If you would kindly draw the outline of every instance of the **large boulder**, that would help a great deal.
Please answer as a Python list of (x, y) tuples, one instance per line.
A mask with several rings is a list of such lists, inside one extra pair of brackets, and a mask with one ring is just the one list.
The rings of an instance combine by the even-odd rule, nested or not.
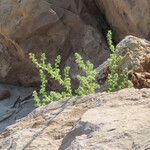
[[(150, 88), (150, 42), (144, 39), (139, 38), (132, 36), (127, 36), (117, 45), (117, 49), (119, 50), (120, 55), (124, 56), (123, 57), (123, 59), (120, 65), (119, 66), (120, 70), (124, 70), (126, 67), (129, 71), (129, 77), (132, 81), (134, 83), (135, 87), (142, 88)], [(108, 66), (107, 62), (105, 62), (102, 64), (96, 69), (97, 73), (97, 80), (100, 82), (98, 83), (104, 84), (106, 80), (108, 73), (109, 73)], [(105, 87), (104, 89), (106, 89)]]
[(148, 0), (96, 0), (98, 6), (104, 15), (105, 15), (106, 19), (110, 25), (115, 34), (115, 40), (118, 42), (128, 35), (132, 35), (143, 38), (150, 39), (150, 1)]
[(128, 36), (126, 37), (117, 45), (117, 49), (119, 50), (120, 55), (124, 56), (124, 58), (122, 64), (119, 66), (122, 67), (123, 69), (128, 68), (130, 70), (137, 71), (141, 69), (141, 62), (143, 62), (150, 53), (150, 42), (144, 39), (139, 38), (132, 36)]
[(131, 36), (128, 36), (118, 44), (117, 47), (118, 48), (121, 55), (125, 57), (124, 58), (122, 61), (122, 65), (121, 63), (120, 67), (122, 70), (126, 68), (128, 68), (130, 72), (129, 74), (129, 78), (131, 79), (135, 86), (136, 87), (141, 88), (145, 87), (146, 88), (150, 88), (150, 42), (146, 40)]
[(0, 0), (0, 8), (1, 12), (0, 17), (0, 33), (6, 36), (10, 39), (15, 43), (17, 43), (25, 54), (28, 54), (29, 52), (33, 52), (39, 57), (42, 52), (45, 52), (48, 59), (52, 64), (57, 55), (61, 55), (62, 59), (61, 68), (62, 68), (66, 65), (72, 65), (73, 58), (73, 54), (78, 51), (82, 55), (84, 59), (90, 59), (96, 67), (108, 58), (109, 52), (102, 34), (99, 30), (96, 25), (98, 21), (93, 17), (82, 0), (46, 0), (28, 0), (20, 1), (4, 0)]
[[(148, 150), (150, 147), (150, 140), (149, 142), (150, 132), (150, 89), (144, 89), (140, 90), (136, 89), (125, 89), (120, 91), (112, 93), (99, 93), (81, 98), (77, 97), (70, 100), (64, 100), (60, 102), (54, 102), (44, 107), (39, 108), (35, 110), (27, 116), (17, 121), (12, 125), (7, 127), (0, 135), (0, 149), (20, 150), (21, 149), (36, 150), (34, 149), (43, 150), (85, 150), (130, 150)], [(9, 125), (10, 120), (17, 118), (21, 115), (33, 104), (31, 99), (27, 99), (29, 100), (19, 102), (22, 108), (18, 110), (11, 109), (11, 111), (15, 111), (11, 117), (3, 119), (2, 125)]]

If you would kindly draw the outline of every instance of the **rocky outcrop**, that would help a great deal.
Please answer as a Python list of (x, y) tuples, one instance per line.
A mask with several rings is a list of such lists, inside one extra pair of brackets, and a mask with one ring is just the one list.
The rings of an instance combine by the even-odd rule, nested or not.
[[(150, 42), (144, 39), (139, 38), (132, 36), (128, 36), (120, 42), (117, 46), (118, 49), (121, 56), (122, 54), (123, 58), (123, 59), (119, 67), (120, 69), (121, 70), (125, 70), (123, 69), (128, 68), (129, 72), (129, 77), (137, 88), (150, 88)], [(108, 67), (107, 62), (105, 62), (97, 68), (97, 80), (98, 80), (100, 84), (104, 84), (104, 83), (106, 80), (108, 73)]]
[[(149, 54), (150, 56), (150, 41), (132, 36), (128, 36), (120, 42), (117, 46), (118, 49), (120, 54), (125, 57), (124, 58), (124, 59), (120, 67), (123, 69), (128, 68), (130, 70), (136, 71), (141, 70), (141, 63), (145, 61), (146, 57), (148, 57)], [(147, 70), (148, 72), (148, 69)]]
[[(48, 3), (47, 1), (43, 0), (38, 1), (32, 0), (28, 0), (17, 2), (7, 0), (1, 1), (1, 9), (3, 13), (1, 20), (1, 31), (3, 34), (8, 36), (19, 44), (22, 49), (26, 52), (30, 51), (35, 52), (38, 56), (42, 52), (46, 52), (48, 58), (53, 59), (60, 53), (65, 61), (74, 51), (84, 51), (84, 56), (89, 57), (93, 60), (96, 65), (99, 62), (103, 62), (107, 57), (107, 52), (106, 48), (105, 43), (101, 34), (98, 30), (91, 25), (83, 21), (81, 17), (83, 13), (87, 13), (88, 20), (94, 25), (92, 17), (86, 10), (83, 3), (79, 0), (79, 4), (73, 0), (71, 1), (64, 0), (63, 2), (58, 0), (52, 1)], [(97, 55), (97, 59), (93, 58)]]
[(111, 27), (111, 28), (114, 32), (115, 36), (115, 40), (118, 42), (128, 35), (133, 35), (142, 38), (149, 39), (150, 41), (150, 1), (148, 0), (96, 0), (97, 3), (100, 9), (105, 16), (107, 20)]
[[(147, 89), (126, 89), (112, 93), (99, 93), (82, 97), (75, 97), (61, 100), (60, 102), (53, 102), (46, 106), (35, 109), (32, 94), (33, 88), (25, 88), (8, 86), (4, 87), (0, 86), (0, 149), (19, 150), (32, 150), (36, 149), (43, 150), (94, 150), (146, 150), (150, 149), (150, 88), (150, 42), (133, 36), (128, 36), (117, 45), (120, 53), (124, 58), (119, 67), (122, 69), (129, 68), (129, 77), (137, 88), (149, 88)], [(89, 59), (97, 67), (97, 80), (103, 85), (101, 90), (105, 90), (107, 86), (105, 83), (109, 71), (107, 61), (105, 61), (109, 55), (109, 51), (104, 36), (109, 25), (115, 34), (115, 40), (116, 42), (130, 34), (143, 38), (150, 39), (150, 4), (149, 0), (94, 0), (5, 0), (0, 0), (0, 82), (28, 86), (35, 86), (40, 83), (37, 71), (28, 57), (28, 52), (34, 52), (39, 59), (42, 52), (45, 52), (49, 62), (53, 63), (56, 56), (61, 54), (62, 60), (60, 68), (63, 69), (67, 64), (72, 68), (70, 76), (74, 82), (73, 87), (77, 84), (75, 80), (78, 68), (75, 64), (74, 57), (74, 52), (79, 52), (85, 60)], [(50, 79), (50, 88), (60, 88)]]
[[(63, 69), (64, 66), (69, 65), (72, 69), (71, 76), (74, 85), (78, 85), (75, 79), (78, 68), (75, 64), (74, 57), (74, 53), (78, 51), (86, 61), (88, 58), (97, 67), (105, 61), (109, 57), (109, 53), (104, 36), (109, 25), (114, 32), (115, 40), (119, 41), (129, 34), (144, 38), (149, 39), (150, 29), (150, 11), (150, 5), (148, 0), (127, 1), (123, 0), (118, 1), (110, 0), (98, 0), (94, 1), (90, 0), (40, 0), (26, 0), (22, 1), (0, 0), (0, 7), (1, 12), (0, 19), (0, 34), (4, 35), (20, 49), (21, 53), (19, 60), (23, 63), (17, 62), (18, 56), (14, 56), (11, 66), (15, 66), (14, 64), (19, 64), (14, 69), (10, 69), (9, 63), (1, 61), (0, 64), (1, 68), (0, 73), (0, 82), (10, 83), (12, 84), (16, 83), (20, 85), (27, 86), (33, 85), (39, 81), (31, 63), (29, 61), (27, 56), (29, 52), (34, 52), (39, 59), (42, 52), (45, 52), (49, 62), (53, 63), (57, 55), (62, 55), (62, 60), (60, 68)], [(16, 72), (17, 69), (26, 67), (17, 73)], [(4, 42), (2, 42), (3, 47), (8, 47)], [(147, 74), (145, 74), (143, 78), (147, 78)], [(23, 57), (27, 57), (22, 61)], [(51, 82), (51, 87), (54, 85)], [(147, 85), (143, 87), (150, 87)], [(139, 76), (138, 74), (133, 76)]]
[(18, 44), (13, 41), (5, 36), (1, 34), (0, 35), (0, 82), (3, 83), (15, 84), (19, 85), (30, 86), (34, 84), (39, 81), (37, 74), (38, 74), (31, 62), (25, 54)]
[[(5, 149), (16, 150), (25, 149), (32, 150), (37, 149), (41, 150), (45, 149), (50, 150), (74, 150), (78, 149), (83, 150), (94, 150), (92, 149), (99, 150), (101, 149), (106, 150), (111, 150), (113, 149), (124, 150), (128, 149), (133, 150), (148, 150), (150, 147), (150, 140), (149, 142), (150, 132), (150, 89), (144, 89), (140, 90), (134, 89), (126, 89), (113, 93), (99, 93), (81, 98), (77, 97), (70, 100), (64, 100), (60, 102), (54, 102), (44, 107), (39, 108), (35, 110), (27, 116), (18, 121), (13, 125), (6, 128), (6, 130), (1, 133), (0, 138), (0, 149)], [(23, 107), (21, 108), (25, 110), (27, 108)], [(16, 115), (19, 113), (17, 111)]]
[[(26, 0), (20, 1), (4, 0), (0, 0), (0, 8), (1, 12), (0, 17), (0, 33), (6, 36), (19, 46), (24, 56), (30, 52), (34, 52), (38, 58), (42, 54), (40, 53), (45, 52), (48, 59), (52, 64), (57, 55), (61, 55), (62, 59), (61, 68), (63, 68), (66, 64), (74, 68), (73, 70), (78, 70), (74, 63), (74, 54), (77, 50), (81, 54), (84, 59), (90, 59), (96, 67), (107, 59), (109, 55), (109, 51), (106, 45), (106, 43), (100, 31), (101, 27), (97, 27), (98, 22), (93, 15), (94, 11), (98, 10), (95, 4), (93, 7), (95, 8), (90, 11), (84, 1), (78, 0), (50, 0), (52, 1), (44, 0)], [(24, 85), (23, 81), (27, 83), (32, 81), (32, 77), (29, 82), (27, 78), (21, 82), (19, 81), (20, 76), (18, 74), (15, 80), (17, 80), (22, 84), (20, 85)], [(10, 81), (13, 83), (12, 77), (8, 78), (4, 81)], [(31, 71), (30, 70), (25, 70), (23, 74), (27, 74), (25, 71)], [(17, 73), (14, 70), (11, 75)], [(72, 77), (73, 76), (76, 71), (72, 72)], [(8, 73), (9, 69), (5, 68)], [(25, 66), (20, 66), (21, 69)], [(20, 61), (22, 58), (20, 56)], [(34, 76), (34, 74), (31, 75)]]
[(146, 40), (138, 38), (132, 36), (128, 36), (118, 44), (117, 48), (119, 49), (121, 55), (125, 56), (124, 57), (123, 61), (120, 67), (120, 68), (124, 69), (127, 68), (130, 70), (129, 77), (132, 81), (134, 83), (135, 87), (141, 88), (145, 87), (146, 88), (150, 88), (150, 42)]

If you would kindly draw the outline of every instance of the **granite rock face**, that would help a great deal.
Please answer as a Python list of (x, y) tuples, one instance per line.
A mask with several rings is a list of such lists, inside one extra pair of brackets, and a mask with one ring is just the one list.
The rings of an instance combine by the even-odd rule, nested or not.
[(130, 35), (136, 36), (142, 38), (149, 39), (150, 41), (150, 1), (148, 0), (96, 0), (98, 6), (105, 16), (108, 22), (115, 34), (115, 40), (118, 42), (124, 38), (125, 36)]
[(146, 40), (131, 36), (128, 36), (120, 42), (117, 46), (117, 47), (119, 50), (121, 55), (125, 57), (124, 58), (120, 67), (122, 70), (126, 68), (128, 68), (130, 72), (129, 75), (129, 77), (137, 88), (150, 88), (150, 42)]
[[(39, 59), (42, 52), (45, 52), (49, 62), (53, 63), (57, 55), (61, 55), (62, 59), (61, 66), (62, 69), (65, 65), (73, 66), (75, 70), (74, 63), (74, 53), (79, 52), (84, 59), (89, 59), (97, 66), (106, 60), (109, 56), (109, 52), (102, 34), (97, 26), (98, 22), (92, 14), (94, 10), (89, 11), (84, 1), (80, 0), (75, 1), (75, 0), (27, 0), (20, 1), (4, 0), (0, 0), (0, 11), (1, 9), (0, 18), (0, 33), (6, 36), (22, 49), (23, 55), (26, 55), (30, 52), (34, 52)], [(20, 83), (23, 85), (24, 81)], [(93, 7), (97, 5), (95, 4)]]
[[(120, 70), (125, 70), (123, 69), (128, 68), (129, 72), (129, 77), (132, 81), (133, 82), (135, 87), (140, 88), (150, 88), (150, 42), (144, 39), (139, 38), (132, 36), (127, 36), (117, 45), (117, 49), (119, 50), (120, 55), (124, 56), (123, 57), (123, 59), (119, 67)], [(97, 73), (97, 80), (98, 80), (100, 84), (104, 84), (105, 82), (109, 71), (107, 62), (105, 62), (102, 64), (96, 69)]]
[(91, 150), (95, 149), (96, 150), (124, 150), (128, 149), (133, 150), (137, 149), (138, 150), (146, 150), (150, 148), (150, 143), (149, 139), (150, 135), (150, 89), (144, 89), (140, 90), (134, 89), (125, 89), (120, 91), (112, 93), (99, 93), (91, 95), (84, 97), (79, 97), (59, 102), (54, 102), (44, 107), (39, 108), (35, 110), (25, 117), (19, 120), (15, 123), (6, 128), (0, 135), (0, 149), (5, 149), (16, 150), (25, 149), (32, 150), (36, 149), (43, 150), (43, 149), (48, 150)]
[[(108, 49), (105, 38), (108, 28), (113, 29), (115, 41), (119, 41), (127, 35), (131, 34), (143, 38), (149, 39), (150, 33), (150, 4), (149, 0), (138, 0), (134, 1), (120, 0), (98, 0), (94, 1), (90, 0), (25, 0), (21, 1), (1, 0), (0, 3), (0, 33), (6, 38), (10, 40), (20, 49), (22, 58), (21, 56), (19, 59), (23, 62), (14, 69), (10, 69), (9, 63), (1, 62), (2, 70), (0, 70), (0, 81), (2, 82), (27, 86), (33, 85), (39, 83), (39, 79), (35, 73), (36, 72), (28, 58), (28, 53), (33, 51), (39, 59), (42, 52), (45, 52), (49, 62), (53, 63), (57, 55), (61, 55), (62, 59), (60, 67), (62, 70), (67, 64), (72, 68), (71, 77), (73, 80), (73, 85), (77, 85), (75, 78), (79, 68), (75, 65), (74, 56), (74, 52), (79, 52), (85, 60), (89, 59), (97, 67), (105, 61), (106, 61), (109, 56), (110, 51)], [(18, 56), (14, 55), (12, 66), (17, 63), (18, 64)], [(0, 47), (8, 47), (3, 41)], [(14, 72), (20, 68), (24, 68), (19, 73)], [(56, 83), (54, 82), (50, 83), (51, 87)], [(11, 53), (16, 53), (10, 49)], [(26, 60), (21, 60), (24, 56)], [(27, 65), (23, 65), (27, 63)]]

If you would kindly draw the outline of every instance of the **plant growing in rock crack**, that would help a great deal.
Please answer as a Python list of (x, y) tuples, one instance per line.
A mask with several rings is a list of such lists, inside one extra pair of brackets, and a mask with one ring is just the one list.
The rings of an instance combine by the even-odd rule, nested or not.
[(107, 41), (110, 49), (112, 53), (110, 56), (110, 58), (108, 60), (108, 64), (110, 72), (108, 75), (107, 83), (108, 85), (108, 91), (112, 92), (115, 91), (126, 88), (130, 88), (133, 87), (132, 81), (128, 80), (128, 70), (127, 68), (123, 70), (122, 71), (119, 67), (123, 59), (123, 58), (119, 53), (118, 49), (113, 45), (112, 38), (112, 32), (110, 31), (108, 31), (107, 36)]
[[(55, 62), (53, 66), (49, 63), (46, 63), (46, 57), (44, 52), (41, 56), (40, 63), (37, 59), (33, 53), (31, 53), (29, 54), (30, 58), (35, 65), (38, 70), (39, 70), (39, 74), (41, 81), (41, 85), (39, 93), (41, 96), (41, 100), (38, 96), (38, 94), (35, 90), (33, 93), (33, 95), (36, 105), (36, 107), (44, 106), (51, 102), (52, 101), (56, 101), (62, 99), (60, 98), (68, 97), (73, 97), (71, 85), (71, 80), (69, 76), (70, 71), (70, 67), (65, 67), (63, 71), (63, 77), (60, 73), (59, 65), (61, 61), (61, 57), (59, 55), (55, 60)], [(78, 75), (77, 78), (79, 80), (80, 84), (77, 90), (76, 89), (76, 94), (80, 96), (83, 95), (85, 95), (93, 93), (99, 86), (96, 82), (96, 78), (95, 80), (96, 74), (93, 64), (88, 61), (85, 64), (81, 56), (77, 53), (75, 55), (77, 66), (78, 64), (79, 68), (84, 70), (85, 74), (85, 76)], [(48, 81), (45, 74), (47, 74), (52, 78), (56, 80), (63, 88), (63, 91), (61, 92), (51, 91), (48, 93), (47, 94), (46, 87)]]

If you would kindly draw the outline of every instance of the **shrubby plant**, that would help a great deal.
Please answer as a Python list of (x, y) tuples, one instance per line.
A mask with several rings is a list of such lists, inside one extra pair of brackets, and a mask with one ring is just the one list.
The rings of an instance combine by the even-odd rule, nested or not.
[[(61, 56), (57, 56), (57, 57), (53, 66), (49, 63), (46, 63), (46, 57), (44, 52), (41, 56), (40, 63), (33, 53), (29, 53), (30, 58), (35, 65), (38, 70), (39, 70), (39, 74), (41, 81), (40, 91), (39, 92), (40, 97), (39, 99), (38, 94), (35, 90), (33, 93), (33, 96), (37, 107), (46, 105), (52, 101), (56, 101), (62, 99), (60, 98), (68, 97), (73, 97), (71, 85), (71, 80), (69, 76), (70, 72), (70, 67), (65, 67), (63, 71), (63, 77), (60, 73), (59, 65), (60, 65), (61, 60)], [(112, 53), (109, 59), (108, 60), (108, 64), (110, 72), (108, 75), (107, 81), (108, 87), (108, 91), (113, 92), (124, 88), (128, 88), (133, 87), (132, 81), (128, 80), (128, 69), (121, 70), (119, 67), (123, 59), (123, 58), (119, 53), (117, 48), (113, 45), (112, 38), (112, 32), (108, 30), (107, 38), (108, 44), (110, 49)], [(75, 53), (75, 61), (80, 69), (84, 71), (84, 75), (77, 75), (77, 79), (79, 80), (79, 85), (77, 89), (75, 91), (76, 95), (81, 96), (90, 94), (96, 92), (94, 91), (100, 88), (99, 84), (97, 84), (96, 79), (96, 72), (95, 72), (93, 64), (89, 61), (84, 62), (81, 56), (77, 53)], [(46, 75), (51, 76), (49, 77), (55, 80), (62, 86), (63, 90), (62, 92), (51, 91), (48, 93), (46, 89), (48, 82)]]
[(123, 58), (119, 53), (117, 48), (113, 45), (112, 38), (112, 32), (110, 31), (108, 31), (107, 35), (107, 39), (109, 47), (112, 53), (110, 56), (110, 58), (108, 60), (108, 67), (109, 65), (110, 74), (108, 74), (108, 80), (107, 78), (108, 87), (108, 91), (112, 92), (115, 91), (122, 89), (127, 88), (133, 87), (132, 81), (128, 80), (128, 69), (126, 68), (125, 70), (121, 70), (119, 67), (119, 66), (121, 63), (123, 59)]
[(96, 80), (96, 70), (95, 72), (93, 64), (89, 61), (86, 61), (85, 64), (81, 56), (77, 53), (75, 53), (76, 62), (80, 69), (84, 71), (85, 73), (85, 75), (77, 75), (77, 79), (79, 80), (80, 84), (77, 90), (76, 89), (76, 94), (81, 96), (86, 95), (93, 93), (94, 93), (95, 90), (99, 88), (100, 88), (99, 84), (97, 84), (95, 78)]
[[(39, 70), (39, 74), (41, 81), (41, 85), (40, 89), (39, 94), (41, 97), (41, 98), (38, 97), (38, 93), (35, 91), (34, 90), (33, 95), (36, 105), (36, 107), (44, 106), (51, 102), (52, 101), (56, 101), (62, 99), (60, 98), (68, 97), (73, 97), (71, 85), (71, 80), (69, 76), (70, 71), (70, 67), (65, 67), (63, 73), (63, 77), (60, 73), (59, 65), (61, 61), (61, 57), (59, 55), (55, 60), (55, 62), (53, 66), (49, 63), (46, 63), (46, 57), (44, 52), (41, 56), (40, 62), (38, 62), (37, 57), (36, 59), (35, 54), (31, 53), (29, 54), (30, 58), (35, 65), (38, 70)], [(99, 88), (99, 86), (96, 82), (96, 72), (95, 72), (93, 64), (88, 61), (84, 63), (84, 62), (81, 56), (77, 53), (75, 55), (77, 65), (78, 65), (80, 69), (81, 69), (85, 72), (85, 76), (83, 75), (78, 75), (77, 78), (78, 79), (80, 83), (78, 89), (76, 90), (76, 94), (80, 96), (83, 95), (91, 94), (92, 93), (97, 89)], [(47, 78), (45, 74), (46, 74), (55, 80), (63, 87), (63, 91), (61, 92), (51, 91), (48, 93), (47, 94), (46, 86), (48, 82)]]
[[(41, 62), (38, 62), (38, 61), (34, 54), (31, 53), (29, 54), (32, 61), (35, 65), (38, 70), (39, 70), (39, 74), (41, 81), (41, 85), (39, 94), (41, 95), (41, 99), (43, 100), (40, 100), (36, 91), (33, 92), (33, 96), (37, 107), (46, 105), (52, 101), (56, 101), (62, 98), (66, 97), (70, 97), (72, 96), (71, 81), (69, 77), (69, 75), (70, 67), (65, 67), (64, 72), (63, 78), (60, 74), (60, 72), (59, 65), (61, 61), (61, 57), (59, 56), (55, 59), (55, 63), (53, 67), (50, 63), (46, 63), (46, 57), (44, 52), (41, 56)], [(45, 74), (47, 74), (52, 78), (56, 80), (63, 88), (64, 89), (61, 93), (54, 91), (50, 91), (50, 93), (47, 93), (46, 90), (46, 86), (48, 82), (46, 77)]]

